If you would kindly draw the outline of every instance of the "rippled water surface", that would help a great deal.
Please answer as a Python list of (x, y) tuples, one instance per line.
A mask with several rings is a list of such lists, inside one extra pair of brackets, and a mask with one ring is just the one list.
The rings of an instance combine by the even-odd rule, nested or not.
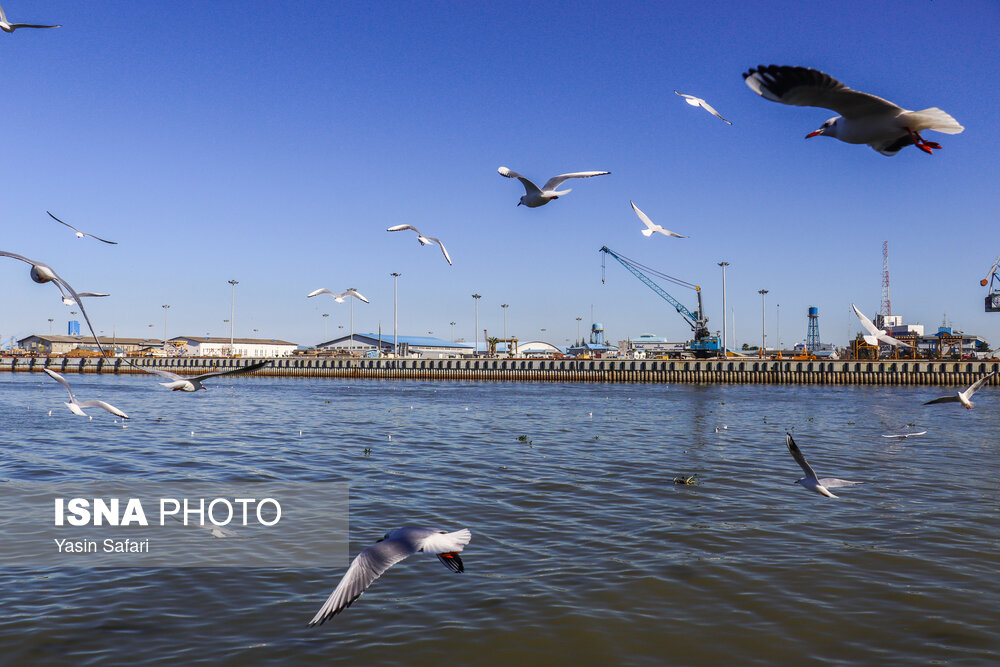
[[(258, 480), (350, 483), (351, 556), (396, 526), (421, 525), (472, 529), (463, 575), (454, 574), (420, 554), (393, 568), (350, 608), (319, 628), (305, 627), (348, 565), (297, 569), (171, 569), (17, 568), (0, 570), (0, 663), (87, 664), (138, 662), (238, 664), (781, 664), (986, 664), (1000, 660), (1000, 390), (986, 388), (971, 412), (952, 405), (921, 406), (921, 402), (951, 391), (934, 387), (862, 387), (477, 383), (223, 377), (195, 395), (168, 392), (146, 377), (67, 374), (79, 398), (101, 397), (133, 415), (126, 430), (98, 409), (92, 421), (72, 415), (62, 404), (65, 392), (43, 374), (0, 374), (0, 480), (66, 482), (118, 479), (228, 483)], [(787, 428), (820, 475), (864, 481), (828, 500), (793, 484), (802, 473), (784, 446)], [(880, 436), (927, 429), (926, 435), (900, 441)], [(699, 485), (674, 484), (681, 474), (695, 474)]]

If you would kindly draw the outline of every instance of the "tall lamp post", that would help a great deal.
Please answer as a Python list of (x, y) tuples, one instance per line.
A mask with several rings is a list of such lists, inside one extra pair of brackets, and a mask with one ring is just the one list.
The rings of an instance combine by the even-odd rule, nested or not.
[(505, 303), (500, 305), (503, 310), (503, 336), (506, 341), (507, 338), (507, 322), (506, 311), (509, 306), (510, 305)]
[(475, 293), (471, 295), (474, 299), (475, 306), (474, 327), (475, 338), (474, 339), (474, 356), (478, 356), (478, 302), (481, 298), (481, 294)]
[(164, 326), (163, 347), (165, 354), (167, 350), (167, 339), (166, 335), (167, 329), (167, 312), (171, 305), (163, 304), (162, 307), (164, 310)]
[(728, 358), (728, 342), (726, 322), (727, 319), (726, 314), (727, 303), (726, 298), (726, 278), (725, 271), (729, 263), (725, 261), (717, 263), (722, 269), (723, 280), (722, 282), (723, 288), (722, 292), (723, 296), (723, 347), (722, 354), (723, 358)]
[(397, 298), (398, 292), (397, 288), (398, 284), (398, 278), (401, 274), (398, 272), (394, 272), (390, 274), (394, 279), (394, 302), (393, 335), (393, 351), (394, 357), (398, 357), (398, 346), (397, 323)]
[(764, 358), (766, 346), (766, 322), (765, 299), (765, 295), (769, 292), (765, 288), (757, 291), (762, 297), (762, 342), (759, 357)]
[(780, 353), (782, 348), (780, 335), (780, 304), (776, 304), (776, 344), (780, 355)]
[(329, 313), (324, 313), (322, 314), (324, 325), (324, 342), (326, 342), (327, 334), (327, 325), (328, 321)]
[(455, 341), (454, 328), (455, 324), (456, 326), (456, 321), (452, 321), (449, 323), (451, 327), (451, 339), (453, 343)]
[(52, 333), (52, 327), (54, 319), (55, 318), (48, 318), (48, 320), (50, 327), (50, 336)]
[(229, 280), (228, 282), (231, 286), (231, 291), (232, 295), (231, 300), (231, 308), (230, 327), (231, 331), (229, 356), (232, 357), (234, 354), (234, 323), (235, 301), (235, 287), (239, 282), (235, 280)]
[(575, 318), (577, 322), (578, 328), (578, 334), (577, 338), (578, 344), (582, 342), (581, 335), (581, 331), (580, 326), (581, 328), (582, 317), (577, 317)]

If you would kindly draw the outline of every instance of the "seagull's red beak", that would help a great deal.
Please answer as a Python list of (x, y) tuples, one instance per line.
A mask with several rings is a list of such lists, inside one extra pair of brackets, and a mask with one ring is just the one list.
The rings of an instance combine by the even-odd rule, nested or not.
[(814, 131), (806, 135), (805, 138), (811, 138), (820, 135), (824, 133), (824, 131), (822, 128)]

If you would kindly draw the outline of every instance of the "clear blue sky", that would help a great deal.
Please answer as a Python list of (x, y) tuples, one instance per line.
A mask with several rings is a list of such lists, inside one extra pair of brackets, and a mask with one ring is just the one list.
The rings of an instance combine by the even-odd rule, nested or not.
[[(501, 303), (508, 303), (508, 331), (522, 339), (575, 340), (578, 316), (603, 322), (612, 341), (646, 332), (684, 340), (690, 331), (674, 310), (613, 261), (602, 286), (599, 248), (603, 245), (703, 287), (711, 329), (721, 329), (721, 260), (729, 261), (728, 290), (739, 343), (760, 340), (760, 288), (767, 288), (769, 342), (774, 342), (776, 305), (781, 304), (780, 335), (786, 346), (805, 338), (807, 306), (819, 306), (822, 339), (842, 344), (858, 330), (850, 303), (873, 316), (880, 306), (883, 240), (889, 240), (893, 312), (934, 331), (943, 318), (1000, 346), (1000, 315), (984, 314), (982, 279), (998, 253), (1000, 61), (996, 54), (1000, 6), (994, 1), (607, 3), (80, 2), (3, 0), (11, 21), (62, 23), (63, 28), (0, 34), (2, 145), (2, 249), (46, 261), (79, 291), (108, 291), (113, 297), (87, 303), (95, 328), (129, 337), (163, 333), (163, 303), (170, 304), (168, 335), (229, 335), (230, 278), (241, 281), (236, 291), (236, 333), (314, 344), (323, 338), (323, 312), (329, 313), (330, 338), (348, 321), (349, 305), (304, 295), (316, 288), (358, 288), (372, 304), (355, 303), (355, 331), (393, 330), (393, 271), (399, 271), (399, 333), (447, 336), (473, 338), (473, 292), (480, 292), (479, 327), (501, 333)], [(829, 138), (802, 139), (834, 112), (767, 102), (747, 89), (740, 74), (753, 65), (807, 65), (910, 109), (941, 106), (967, 128), (963, 135), (926, 134), (945, 146), (931, 157), (909, 147), (892, 158)], [(32, 284), (22, 263), (0, 260), (0, 337), (42, 332), (64, 333), (69, 313), (52, 286)], [(612, 175), (572, 182), (573, 193), (536, 210), (515, 206), (524, 189), (495, 173), (502, 164), (540, 182), (563, 171), (610, 170)], [(383, 231), (403, 222), (444, 240), (455, 262), (450, 268), (436, 248), (420, 248), (412, 234)], [(631, 199), (655, 221), (690, 238), (642, 237)], [(80, 239), (45, 216), (46, 210), (87, 231), (119, 241), (117, 247)], [(728, 126), (675, 96), (674, 89), (704, 97), (735, 124)], [(676, 290), (673, 295), (693, 309), (694, 293)]]

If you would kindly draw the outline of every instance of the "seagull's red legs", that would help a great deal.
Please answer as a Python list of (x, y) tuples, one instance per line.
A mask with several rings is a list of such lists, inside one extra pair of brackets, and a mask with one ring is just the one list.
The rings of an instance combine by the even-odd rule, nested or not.
[(907, 127), (906, 129), (914, 143), (915, 146), (921, 150), (929, 154), (933, 154), (931, 149), (940, 149), (941, 145), (935, 142), (931, 142), (923, 140), (919, 133), (913, 131)]

